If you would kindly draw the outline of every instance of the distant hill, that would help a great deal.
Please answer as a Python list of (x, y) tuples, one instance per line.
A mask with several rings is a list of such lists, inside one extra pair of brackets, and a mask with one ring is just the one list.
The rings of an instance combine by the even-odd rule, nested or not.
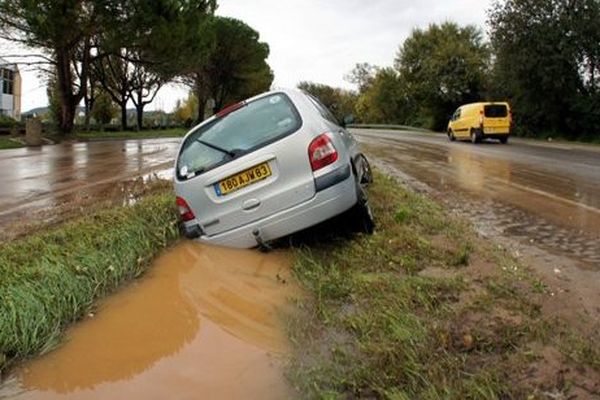
[(49, 107), (39, 107), (30, 110), (26, 112), (22, 112), (21, 115), (21, 117), (29, 117), (42, 115), (47, 113), (49, 109)]

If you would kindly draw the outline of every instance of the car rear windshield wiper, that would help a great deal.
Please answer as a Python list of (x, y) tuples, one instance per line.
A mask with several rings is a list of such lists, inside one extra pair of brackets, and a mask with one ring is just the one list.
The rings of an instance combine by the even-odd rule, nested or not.
[(235, 152), (225, 149), (213, 144), (206, 142), (201, 139), (197, 138), (196, 141), (206, 146), (223, 153), (231, 157), (231, 158), (235, 158), (237, 156)]

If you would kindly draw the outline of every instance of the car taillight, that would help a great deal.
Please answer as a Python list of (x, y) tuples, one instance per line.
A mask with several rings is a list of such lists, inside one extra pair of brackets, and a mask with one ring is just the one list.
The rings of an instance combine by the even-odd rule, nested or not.
[(195, 219), (195, 216), (191, 209), (185, 200), (186, 199), (180, 198), (182, 197), (177, 197), (176, 200), (176, 204), (177, 204), (181, 220), (185, 222)]
[(327, 134), (322, 134), (312, 141), (308, 149), (309, 158), (312, 170), (315, 171), (333, 163), (338, 160), (338, 153), (331, 140)]

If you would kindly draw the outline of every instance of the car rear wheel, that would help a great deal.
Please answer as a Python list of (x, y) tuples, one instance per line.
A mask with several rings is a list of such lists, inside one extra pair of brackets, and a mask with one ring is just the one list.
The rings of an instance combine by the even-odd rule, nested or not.
[(357, 197), (358, 199), (356, 205), (351, 210), (353, 224), (357, 231), (368, 234), (373, 234), (375, 227), (375, 223), (372, 211), (369, 204), (366, 192), (362, 186), (357, 181), (356, 185)]
[(448, 137), (451, 142), (455, 141), (456, 139), (456, 138), (452, 130), (450, 129), (449, 128), (447, 135), (448, 133)]
[(503, 144), (507, 144), (508, 142), (508, 137), (503, 137), (499, 139), (500, 143)]
[(364, 155), (361, 155), (363, 167), (363, 173), (361, 183), (366, 185), (370, 185), (373, 181), (373, 177), (372, 170), (370, 164), (367, 159)]

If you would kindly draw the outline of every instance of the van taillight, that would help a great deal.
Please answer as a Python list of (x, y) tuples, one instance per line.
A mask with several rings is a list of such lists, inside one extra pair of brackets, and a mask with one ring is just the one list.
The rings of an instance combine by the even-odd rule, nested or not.
[(195, 219), (195, 216), (191, 209), (185, 200), (181, 197), (177, 197), (176, 202), (180, 216), (181, 220), (185, 222)]
[(480, 110), (480, 126), (483, 127), (484, 123), (484, 111), (482, 110)]
[(329, 136), (325, 133), (313, 140), (309, 146), (308, 151), (309, 158), (312, 170), (315, 171), (333, 163), (338, 160), (338, 153), (333, 144)]

